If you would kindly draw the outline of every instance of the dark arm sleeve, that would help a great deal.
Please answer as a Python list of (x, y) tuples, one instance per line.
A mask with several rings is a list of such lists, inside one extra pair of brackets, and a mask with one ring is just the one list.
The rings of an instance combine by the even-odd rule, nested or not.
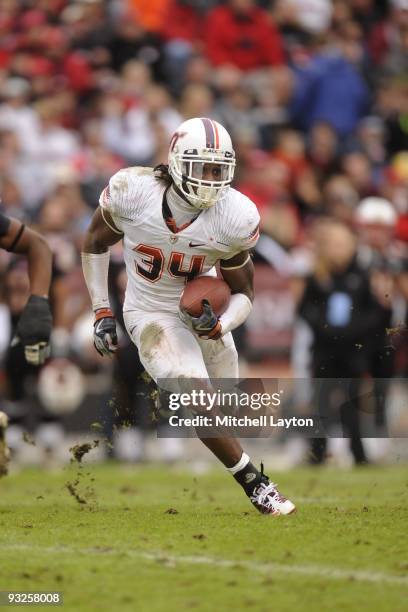
[(316, 291), (316, 287), (312, 277), (308, 277), (303, 295), (300, 303), (298, 307), (298, 315), (305, 320), (316, 334), (323, 331), (326, 325), (324, 313), (325, 313), (325, 304), (323, 304), (323, 298), (321, 294)]
[(0, 214), (0, 238), (4, 237), (8, 233), (10, 225), (10, 219), (1, 213)]

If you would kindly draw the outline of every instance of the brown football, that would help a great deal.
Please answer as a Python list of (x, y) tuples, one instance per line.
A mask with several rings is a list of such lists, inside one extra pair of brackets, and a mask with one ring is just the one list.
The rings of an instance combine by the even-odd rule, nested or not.
[(197, 317), (202, 314), (202, 300), (208, 300), (214, 312), (219, 316), (223, 314), (227, 308), (229, 303), (231, 294), (230, 289), (226, 282), (219, 278), (207, 276), (201, 276), (187, 283), (180, 298), (180, 308), (188, 313), (192, 316)]

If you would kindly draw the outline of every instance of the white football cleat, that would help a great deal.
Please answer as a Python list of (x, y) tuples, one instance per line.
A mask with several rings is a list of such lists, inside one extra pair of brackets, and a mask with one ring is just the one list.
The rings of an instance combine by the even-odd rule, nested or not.
[(288, 499), (281, 495), (275, 483), (271, 482), (267, 476), (263, 472), (263, 465), (261, 462), (261, 467), (262, 481), (254, 489), (252, 493), (249, 497), (251, 502), (259, 512), (263, 514), (280, 515), (288, 515), (296, 511), (295, 505)]
[(0, 477), (4, 476), (8, 474), (8, 465), (10, 456), (10, 452), (7, 446), (6, 441), (6, 431), (8, 423), (8, 418), (5, 413), (0, 411)]

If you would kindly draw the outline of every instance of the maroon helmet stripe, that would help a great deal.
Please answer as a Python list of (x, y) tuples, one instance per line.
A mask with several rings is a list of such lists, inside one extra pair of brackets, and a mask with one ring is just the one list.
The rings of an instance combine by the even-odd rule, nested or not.
[(206, 136), (206, 147), (209, 148), (213, 149), (215, 145), (214, 144), (214, 130), (213, 125), (210, 119), (206, 118), (201, 118), (202, 123), (203, 122), (205, 130)]

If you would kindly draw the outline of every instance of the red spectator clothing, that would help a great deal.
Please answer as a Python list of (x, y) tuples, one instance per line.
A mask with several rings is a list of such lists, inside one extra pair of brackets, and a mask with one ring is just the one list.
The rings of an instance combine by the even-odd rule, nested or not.
[(375, 64), (380, 65), (384, 60), (388, 52), (393, 39), (396, 38), (397, 34), (390, 23), (386, 21), (382, 21), (374, 26), (368, 38), (368, 50)]
[(397, 222), (396, 233), (396, 237), (397, 239), (402, 241), (408, 243), (408, 214), (404, 214), (399, 217)]
[(5, 69), (7, 68), (11, 58), (11, 54), (7, 51), (3, 49), (0, 49), (0, 69)]
[(273, 185), (265, 186), (261, 186), (250, 180), (238, 184), (237, 188), (240, 192), (250, 198), (254, 202), (257, 207), (258, 211), (262, 214), (265, 210), (273, 205), (273, 202), (279, 198), (279, 192)]
[(165, 40), (172, 40), (179, 39), (191, 42), (202, 38), (202, 21), (197, 10), (192, 6), (182, 4), (177, 0), (170, 0), (168, 5), (164, 22), (160, 33)]
[(244, 15), (235, 14), (228, 6), (221, 6), (212, 10), (208, 16), (205, 29), (206, 53), (210, 61), (216, 66), (227, 64), (232, 64), (245, 71), (267, 66), (273, 66), (282, 65), (284, 58), (280, 34), (266, 11), (255, 7)]
[(94, 78), (92, 70), (86, 57), (81, 51), (72, 51), (67, 53), (63, 61), (62, 68), (63, 73), (68, 80), (69, 87), (79, 93), (89, 90), (94, 84)]
[(284, 152), (277, 149), (270, 154), (271, 159), (276, 160), (284, 164), (287, 168), (289, 172), (289, 184), (286, 186), (290, 189), (294, 189), (298, 180), (305, 172), (310, 170), (311, 167), (308, 161), (303, 157), (292, 157), (288, 155)]

